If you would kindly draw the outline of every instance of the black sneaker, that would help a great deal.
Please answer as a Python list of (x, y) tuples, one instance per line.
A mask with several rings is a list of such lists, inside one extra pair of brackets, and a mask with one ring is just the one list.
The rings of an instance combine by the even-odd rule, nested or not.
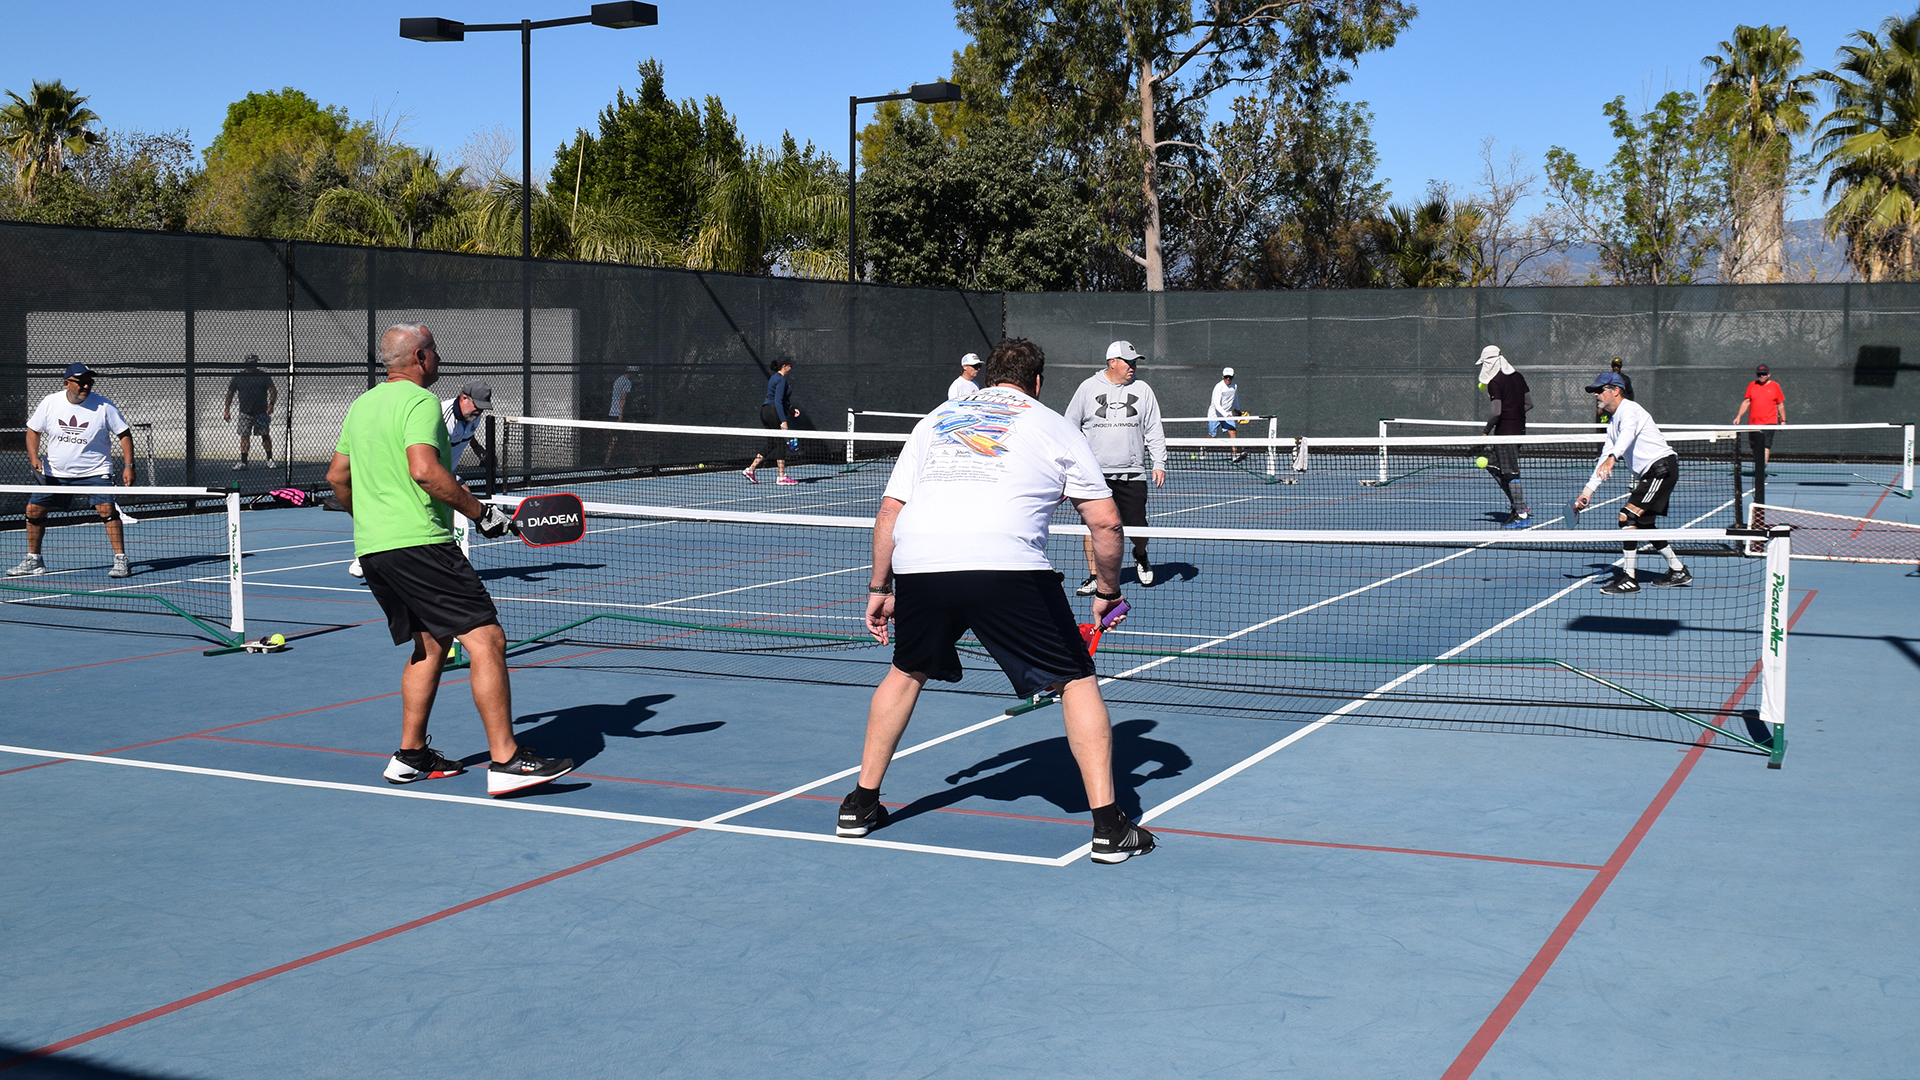
[(1601, 588), (1602, 592), (1609, 595), (1624, 595), (1637, 594), (1640, 590), (1640, 586), (1631, 574), (1621, 574), (1608, 584)]
[(1109, 835), (1096, 828), (1093, 834), (1091, 857), (1096, 863), (1117, 864), (1137, 855), (1143, 855), (1153, 850), (1156, 845), (1155, 837), (1151, 832), (1133, 823), (1122, 813), (1118, 831)]
[(1501, 522), (1503, 528), (1514, 529), (1525, 528), (1530, 519), (1530, 510), (1511, 511), (1511, 513)]
[(1094, 595), (1097, 590), (1097, 580), (1095, 576), (1089, 574), (1076, 589), (1076, 595), (1081, 596), (1089, 596)]
[(884, 827), (889, 821), (887, 808), (876, 800), (873, 805), (864, 810), (858, 806), (856, 791), (847, 795), (840, 806), (835, 835), (842, 837), (864, 837), (874, 830)]
[(570, 759), (542, 759), (529, 748), (523, 745), (519, 747), (514, 757), (506, 763), (494, 762), (489, 765), (488, 792), (493, 796), (509, 794), (556, 779), (573, 770), (574, 762)]
[(432, 748), (430, 744), (420, 749), (401, 749), (396, 751), (383, 773), (386, 780), (392, 784), (404, 784), (459, 775), (465, 771), (464, 766), (447, 758)]
[(1650, 580), (1649, 584), (1661, 587), (1679, 587), (1690, 586), (1693, 582), (1693, 578), (1688, 569), (1683, 566), (1677, 569), (1669, 570), (1664, 576)]

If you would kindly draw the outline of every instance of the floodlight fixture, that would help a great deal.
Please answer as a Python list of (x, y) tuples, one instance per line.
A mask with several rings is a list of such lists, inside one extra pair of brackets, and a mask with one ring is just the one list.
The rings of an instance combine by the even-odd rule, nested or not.
[(864, 97), (850, 96), (849, 100), (848, 213), (848, 282), (858, 282), (856, 207), (857, 137), (856, 129), (858, 108), (861, 104), (908, 99), (920, 104), (960, 103), (965, 99), (958, 85), (942, 80), (924, 84), (912, 84), (908, 92)]

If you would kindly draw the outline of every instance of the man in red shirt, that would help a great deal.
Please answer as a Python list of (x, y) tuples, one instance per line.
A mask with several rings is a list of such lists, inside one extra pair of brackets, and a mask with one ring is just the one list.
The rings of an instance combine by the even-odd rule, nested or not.
[[(1785, 423), (1784, 394), (1780, 386), (1771, 380), (1767, 365), (1756, 366), (1754, 380), (1749, 383), (1733, 423), (1737, 425), (1746, 423), (1750, 411), (1752, 425), (1777, 425)], [(1770, 452), (1775, 432), (1749, 432), (1749, 439), (1756, 464), (1770, 464)]]

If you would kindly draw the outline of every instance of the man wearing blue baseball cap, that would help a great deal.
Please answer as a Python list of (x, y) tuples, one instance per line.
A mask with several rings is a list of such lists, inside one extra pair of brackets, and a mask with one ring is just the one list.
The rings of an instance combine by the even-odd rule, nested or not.
[[(1622, 529), (1655, 529), (1657, 518), (1667, 513), (1670, 494), (1678, 478), (1678, 458), (1645, 408), (1624, 397), (1625, 385), (1622, 375), (1608, 370), (1595, 379), (1585, 390), (1596, 397), (1599, 408), (1610, 416), (1606, 438), (1594, 473), (1574, 502), (1575, 509), (1587, 507), (1595, 490), (1608, 478), (1617, 460), (1625, 460), (1636, 479), (1618, 520)], [(1635, 572), (1637, 544), (1624, 542), (1619, 574), (1601, 590), (1610, 595), (1632, 595), (1641, 591)], [(1664, 556), (1669, 568), (1665, 576), (1649, 579), (1649, 584), (1664, 587), (1691, 586), (1692, 576), (1668, 541), (1655, 541), (1649, 549)]]
[(66, 510), (76, 496), (88, 499), (104, 525), (114, 556), (108, 577), (125, 578), (132, 573), (125, 549), (123, 527), (112, 497), (112, 441), (118, 439), (124, 464), (122, 483), (130, 487), (134, 481), (133, 450), (130, 427), (113, 401), (92, 392), (96, 374), (84, 363), (72, 363), (65, 370), (62, 388), (40, 401), (27, 421), (26, 448), (31, 465), (41, 473), (40, 486), (74, 488), (73, 493), (40, 492), (31, 496), (25, 509), (27, 553), (22, 561), (6, 571), (8, 576), (38, 576), (49, 572), (41, 556), (48, 509)]

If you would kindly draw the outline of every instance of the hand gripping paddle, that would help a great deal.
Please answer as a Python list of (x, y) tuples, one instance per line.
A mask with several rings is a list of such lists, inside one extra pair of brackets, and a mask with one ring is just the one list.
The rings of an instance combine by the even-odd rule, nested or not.
[(584, 509), (578, 496), (570, 493), (560, 493), (530, 497), (523, 500), (513, 514), (511, 528), (527, 546), (542, 547), (573, 543), (583, 538), (585, 531)]
[(1123, 600), (1110, 610), (1097, 626), (1091, 623), (1079, 624), (1079, 632), (1086, 645), (1090, 656), (1095, 653), (1099, 641), (1104, 632), (1109, 629), (1121, 618), (1129, 612), (1129, 604)]

